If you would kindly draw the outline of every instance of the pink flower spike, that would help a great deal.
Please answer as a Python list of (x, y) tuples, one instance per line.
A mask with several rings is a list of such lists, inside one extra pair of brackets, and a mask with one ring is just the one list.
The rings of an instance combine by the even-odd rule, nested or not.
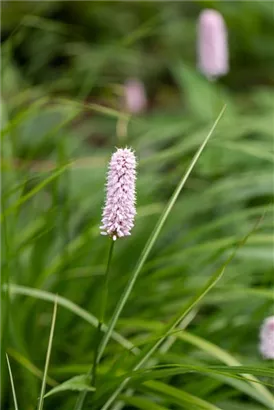
[(125, 87), (125, 103), (127, 111), (133, 114), (137, 114), (141, 112), (146, 108), (147, 102), (145, 89), (143, 83), (136, 79), (131, 79), (126, 82)]
[(136, 177), (136, 159), (134, 153), (131, 149), (126, 148), (124, 149), (118, 149), (112, 156), (109, 165), (107, 180), (107, 192), (105, 204), (103, 211), (101, 231), (101, 235), (110, 235), (113, 240), (125, 236), (129, 236), (134, 225), (134, 220), (136, 213), (135, 203), (136, 203), (135, 185)]
[(264, 320), (260, 332), (260, 351), (264, 358), (267, 359), (274, 359), (274, 316), (271, 316)]
[(198, 25), (198, 42), (197, 46), (198, 58), (198, 67), (203, 74), (210, 79), (214, 79), (227, 74), (229, 70), (228, 53), (228, 48), (227, 31), (224, 19), (218, 11), (211, 9), (205, 9), (200, 15)]

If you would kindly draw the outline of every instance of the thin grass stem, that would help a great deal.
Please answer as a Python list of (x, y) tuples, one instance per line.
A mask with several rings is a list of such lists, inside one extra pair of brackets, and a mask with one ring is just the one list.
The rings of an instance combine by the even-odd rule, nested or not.
[(57, 309), (57, 299), (55, 299), (54, 307), (53, 311), (51, 327), (47, 351), (45, 364), (43, 377), (41, 389), (38, 406), (38, 410), (42, 410), (43, 408), (45, 390), (46, 386), (47, 376), (50, 358), (52, 346), (54, 331), (56, 319)]
[(15, 410), (17, 410), (19, 409), (16, 395), (14, 383), (12, 372), (8, 356), (6, 353), (6, 358), (9, 372), (11, 384), (12, 389), (12, 393), (13, 397)]
[[(113, 252), (115, 242), (111, 237), (110, 242), (107, 264), (105, 273), (102, 293), (102, 297), (100, 314), (97, 328), (96, 337), (96, 344), (94, 353), (94, 357), (93, 364), (88, 373), (91, 377), (91, 383), (94, 387), (96, 383), (96, 376), (97, 366), (99, 363), (100, 359), (98, 360), (99, 349), (101, 334), (102, 327), (104, 322), (104, 318), (107, 304), (108, 294), (110, 268)], [(80, 410), (83, 408), (84, 402), (88, 391), (84, 391), (79, 394), (76, 404), (75, 410)]]
[(115, 241), (111, 238), (110, 240), (110, 244), (107, 264), (106, 271), (104, 279), (102, 294), (101, 310), (99, 318), (99, 321), (97, 329), (98, 332), (96, 342), (99, 341), (96, 345), (96, 349), (95, 349), (93, 366), (92, 371), (92, 384), (95, 385), (96, 381), (96, 371), (97, 365), (99, 362), (98, 358), (98, 354), (99, 342), (101, 333), (101, 329), (104, 322), (105, 313), (107, 304), (108, 294), (109, 281), (110, 267), (114, 246)]

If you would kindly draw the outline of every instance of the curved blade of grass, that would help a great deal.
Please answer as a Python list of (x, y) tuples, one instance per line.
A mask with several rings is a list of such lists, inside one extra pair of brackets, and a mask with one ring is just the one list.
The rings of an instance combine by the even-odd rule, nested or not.
[[(43, 378), (43, 372), (38, 368), (29, 360), (20, 353), (12, 348), (8, 348), (8, 352), (11, 357), (32, 374), (38, 378), (42, 380)], [(53, 387), (57, 385), (58, 383), (53, 379), (51, 377), (47, 376), (47, 383), (48, 385)]]
[(168, 385), (162, 382), (156, 381), (149, 381), (144, 383), (145, 386), (149, 388), (149, 390), (160, 393), (171, 400), (173, 403), (186, 406), (184, 405), (190, 406), (186, 408), (194, 410), (198, 409), (209, 410), (220, 410), (220, 408), (206, 401), (187, 392), (177, 388)]
[(58, 393), (66, 391), (95, 391), (95, 387), (91, 386), (90, 385), (90, 377), (85, 374), (83, 375), (78, 375), (71, 378), (60, 384), (52, 389), (46, 394), (45, 394), (44, 398), (46, 398), (55, 394)]
[(251, 155), (261, 159), (264, 159), (271, 162), (272, 164), (274, 161), (274, 157), (273, 153), (268, 151), (268, 150), (261, 149), (260, 145), (258, 144), (242, 144), (238, 142), (222, 141), (222, 144), (216, 142), (213, 144), (224, 149), (228, 149), (236, 151), (239, 151), (248, 155)]
[(7, 126), (5, 128), (1, 129), (1, 133), (0, 136), (1, 140), (14, 128), (30, 115), (38, 109), (48, 101), (48, 97), (43, 97), (39, 99), (29, 107), (18, 113), (14, 119), (8, 122)]
[[(198, 237), (211, 232), (218, 228), (223, 227), (231, 223), (232, 222), (239, 221), (239, 223), (246, 218), (253, 216), (257, 216), (261, 215), (266, 208), (265, 204), (248, 209), (246, 209), (230, 213), (210, 221), (209, 221), (201, 226), (196, 227), (193, 229), (186, 235), (181, 240), (179, 239), (177, 243), (181, 245), (185, 243), (189, 242)], [(166, 253), (174, 247), (174, 244), (165, 247), (165, 251)], [(176, 246), (176, 241), (175, 244)]]
[(184, 175), (180, 181), (156, 225), (154, 230), (148, 240), (137, 263), (137, 264), (130, 277), (126, 287), (117, 305), (110, 322), (109, 327), (103, 338), (99, 348), (97, 361), (99, 362), (103, 354), (105, 348), (110, 338), (111, 334), (124, 307), (129, 297), (133, 287), (144, 264), (148, 257), (150, 252), (158, 237), (177, 199), (189, 176), (200, 156), (208, 141), (221, 118), (225, 110), (225, 106), (224, 106), (207, 136), (197, 151), (192, 160)]
[(1, 220), (2, 222), (3, 218), (9, 215), (37, 193), (47, 185), (55, 179), (65, 171), (71, 164), (65, 164), (67, 165), (61, 167), (54, 172), (49, 177), (44, 180), (25, 195), (4, 211), (1, 215)]
[(98, 104), (92, 103), (83, 103), (80, 101), (71, 100), (66, 98), (58, 98), (53, 101), (53, 103), (62, 104), (66, 104), (74, 106), (77, 108), (80, 108), (84, 110), (90, 110), (101, 114), (104, 115), (116, 118), (123, 118), (127, 120), (130, 118), (130, 115), (126, 113), (122, 113), (119, 111), (112, 108), (106, 107)]
[[(274, 301), (274, 293), (273, 289), (258, 288), (242, 288), (231, 286), (226, 286), (225, 288), (225, 292), (221, 294), (221, 296), (222, 300), (226, 301), (227, 300), (235, 300), (244, 298), (249, 297), (255, 297), (269, 299), (273, 301)], [(218, 299), (216, 295), (214, 298), (215, 302)], [(219, 297), (220, 299), (220, 294)]]
[[(86, 321), (93, 326), (96, 327), (98, 326), (98, 319), (94, 316), (74, 303), (67, 299), (61, 296), (54, 294), (50, 292), (32, 288), (17, 285), (13, 284), (10, 284), (9, 287), (10, 294), (15, 294), (29, 296), (37, 299), (42, 300), (53, 302), (57, 300), (58, 305), (63, 307), (69, 310)], [(113, 340), (114, 340), (126, 349), (130, 351), (134, 354), (139, 354), (139, 349), (132, 344), (132, 343), (117, 332), (113, 332), (112, 335)], [(101, 328), (106, 333), (107, 327), (105, 324)], [(3, 291), (7, 291), (6, 285)]]
[[(168, 364), (162, 365), (154, 366), (150, 368), (146, 368), (126, 374), (123, 378), (129, 377), (140, 382), (161, 378), (169, 377), (177, 374), (192, 373), (207, 373), (220, 374), (225, 375), (226, 374), (230, 377), (234, 378), (235, 377), (244, 380), (244, 378), (240, 375), (247, 372), (254, 375), (270, 378), (274, 376), (274, 372), (271, 368), (248, 366), (206, 366), (208, 367), (203, 366), (178, 364)], [(265, 383), (259, 380), (256, 382), (260, 385), (264, 384), (272, 387), (273, 385), (269, 383)]]
[(153, 402), (147, 398), (143, 397), (139, 397), (133, 396), (131, 397), (124, 395), (120, 397), (123, 401), (132, 406), (135, 408), (143, 410), (168, 410), (168, 408)]
[[(4, 221), (1, 232), (1, 284), (6, 283), (8, 288), (12, 273), (16, 267), (18, 255), (12, 255), (15, 247), (14, 243), (16, 235), (16, 226), (17, 222), (16, 217), (12, 218), (6, 218)], [(10, 311), (10, 294), (7, 288), (7, 292), (1, 300), (1, 334), (0, 338), (1, 350), (1, 359), (3, 359), (3, 354), (7, 348), (9, 331), (11, 318)], [(11, 187), (16, 183), (18, 176), (16, 170), (12, 168), (8, 173), (1, 173), (1, 209), (5, 209), (14, 201), (19, 197), (20, 193), (15, 193), (7, 199), (3, 194), (6, 189), (5, 187)], [(1, 156), (5, 160), (9, 161), (14, 157), (15, 149), (15, 143), (14, 139), (11, 135), (7, 140), (2, 142), (1, 151)], [(5, 103), (1, 100), (0, 104), (1, 128), (5, 125), (9, 118), (8, 111)], [(6, 371), (1, 372), (2, 379), (4, 379)]]
[(12, 391), (12, 392), (14, 403), (15, 410), (16, 410), (20, 409), (18, 407), (16, 395), (14, 383), (13, 378), (12, 372), (8, 356), (6, 353), (6, 357), (9, 373), (11, 383)]
[(57, 298), (55, 298), (54, 308), (53, 311), (51, 327), (47, 351), (45, 364), (43, 378), (41, 388), (39, 401), (38, 406), (38, 410), (42, 410), (43, 409), (44, 395), (46, 386), (46, 382), (50, 358), (52, 346), (54, 331), (56, 319), (57, 309)]

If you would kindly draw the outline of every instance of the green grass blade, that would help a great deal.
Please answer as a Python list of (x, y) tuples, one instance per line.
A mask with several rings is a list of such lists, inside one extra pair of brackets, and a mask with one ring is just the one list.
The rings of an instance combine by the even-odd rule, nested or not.
[[(266, 367), (242, 366), (224, 366), (220, 365), (216, 366), (209, 366), (207, 367), (199, 365), (169, 364), (154, 366), (150, 368), (146, 368), (126, 374), (123, 379), (130, 377), (134, 380), (136, 380), (139, 382), (161, 378), (169, 377), (177, 374), (192, 373), (196, 373), (220, 374), (224, 375), (226, 374), (230, 377), (236, 377), (243, 381), (242, 374), (247, 372), (251, 374), (267, 378), (272, 378), (274, 375), (274, 370), (270, 368)], [(256, 382), (260, 385), (267, 384), (265, 385), (273, 386), (272, 384), (264, 382), (259, 380)]]
[(124, 307), (129, 297), (133, 287), (143, 266), (165, 223), (177, 199), (189, 176), (200, 156), (208, 141), (225, 111), (225, 106), (221, 111), (213, 126), (194, 156), (188, 168), (175, 190), (170, 200), (158, 221), (154, 230), (148, 240), (134, 270), (118, 303), (110, 321), (109, 327), (103, 338), (99, 348), (97, 361), (100, 361), (106, 346), (110, 338), (111, 334)]
[[(38, 368), (29, 360), (20, 353), (12, 348), (8, 348), (8, 354), (23, 367), (36, 377), (40, 379), (41, 380), (43, 380), (43, 371)], [(55, 381), (55, 380), (48, 376), (47, 377), (47, 384), (50, 386), (54, 387), (59, 384)]]
[[(80, 317), (93, 326), (96, 327), (98, 326), (98, 319), (94, 316), (74, 303), (67, 299), (63, 297), (58, 295), (54, 295), (53, 293), (37, 289), (11, 284), (10, 283), (9, 290), (11, 294), (15, 294), (29, 296), (37, 299), (42, 300), (53, 302), (57, 300), (58, 305), (63, 307), (67, 309), (76, 315)], [(126, 349), (130, 351), (134, 354), (139, 354), (139, 349), (135, 347), (132, 343), (117, 332), (113, 332), (112, 335), (113, 340), (114, 340)], [(105, 324), (101, 328), (106, 333), (107, 327)], [(3, 290), (7, 291), (6, 286)]]
[(54, 331), (56, 319), (57, 309), (57, 297), (55, 300), (53, 312), (49, 339), (47, 351), (45, 364), (43, 378), (41, 388), (40, 396), (38, 406), (38, 410), (43, 410), (44, 396), (46, 386), (46, 382), (49, 364), (52, 346)]
[(147, 398), (143, 397), (139, 397), (133, 396), (131, 397), (124, 395), (120, 397), (123, 401), (124, 402), (134, 407), (135, 408), (143, 410), (168, 410), (168, 408), (153, 402)]
[(260, 145), (256, 146), (256, 144), (245, 144), (229, 142), (223, 142), (222, 140), (222, 145), (219, 143), (213, 144), (215, 145), (223, 148), (224, 149), (228, 149), (236, 151), (239, 151), (247, 155), (251, 155), (268, 161), (272, 163), (274, 162), (274, 157), (273, 153), (266, 150), (261, 149)]
[(16, 410), (20, 409), (18, 407), (16, 395), (14, 383), (12, 372), (8, 356), (6, 353), (6, 357), (9, 373), (11, 383), (12, 391), (12, 392), (14, 403), (15, 410)]
[(1, 214), (1, 220), (2, 222), (3, 218), (9, 215), (27, 201), (55, 179), (65, 171), (71, 164), (66, 164), (66, 165), (58, 169), (54, 172), (51, 175), (36, 186), (29, 192), (18, 200)]
[(54, 103), (65, 105), (65, 104), (74, 106), (74, 107), (83, 109), (84, 110), (90, 110), (103, 115), (112, 117), (117, 118), (122, 118), (129, 121), (130, 115), (126, 113), (121, 113), (120, 111), (94, 103), (86, 103), (84, 104), (79, 101), (72, 100), (65, 98), (58, 98), (54, 100)]
[[(7, 292), (1, 299), (1, 333), (0, 337), (1, 351), (1, 360), (4, 360), (4, 353), (6, 352), (9, 338), (10, 331), (11, 313), (10, 294), (8, 288), (12, 274), (17, 264), (17, 255), (13, 255), (15, 247), (16, 227), (16, 218), (5, 218), (1, 231), (1, 284), (6, 282), (7, 288)], [(17, 171), (12, 167), (9, 172), (5, 173), (6, 172), (1, 173), (1, 210), (5, 209), (18, 197), (18, 193), (14, 194), (8, 198), (3, 195), (7, 188), (8, 187), (12, 187), (16, 183), (18, 176)], [(1, 160), (11, 161), (13, 159), (15, 152), (15, 139), (10, 135), (1, 145)], [(5, 125), (9, 118), (8, 111), (0, 95), (0, 101), (1, 129)], [(3, 367), (3, 372), (1, 371), (2, 382), (4, 387), (4, 380), (6, 376), (6, 368)]]
[(1, 132), (0, 136), (1, 140), (7, 135), (16, 127), (27, 118), (34, 112), (42, 106), (47, 103), (48, 99), (48, 97), (42, 97), (34, 103), (29, 107), (18, 114), (17, 114), (13, 120), (9, 121), (6, 127), (1, 130)]
[(66, 391), (95, 391), (95, 387), (91, 386), (90, 385), (90, 377), (85, 374), (83, 375), (78, 375), (71, 378), (60, 384), (49, 391), (44, 397), (45, 398), (54, 395), (54, 394)]
[(195, 409), (208, 410), (220, 410), (220, 408), (206, 401), (184, 391), (168, 385), (162, 382), (156, 381), (149, 381), (144, 383), (145, 386), (149, 388), (149, 390), (155, 392), (160, 393), (169, 399), (172, 403), (177, 404), (184, 407), (184, 409), (187, 404), (187, 409), (197, 410)]

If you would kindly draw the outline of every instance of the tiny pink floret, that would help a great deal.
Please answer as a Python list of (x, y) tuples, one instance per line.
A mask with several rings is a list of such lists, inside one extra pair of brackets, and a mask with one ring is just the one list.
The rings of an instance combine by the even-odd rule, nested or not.
[(105, 235), (109, 235), (115, 240), (120, 237), (129, 236), (134, 225), (134, 221), (136, 213), (136, 209), (135, 205), (136, 201), (135, 187), (136, 177), (136, 159), (134, 153), (131, 149), (126, 148), (124, 149), (118, 149), (112, 156), (109, 165), (107, 180), (107, 192), (105, 205), (103, 211), (101, 231), (101, 234)]
[(211, 9), (204, 9), (200, 15), (198, 25), (198, 42), (197, 46), (198, 62), (198, 66), (201, 72), (209, 79), (215, 79), (228, 73), (229, 69), (229, 64), (227, 31), (224, 19), (218, 11)]
[(125, 103), (127, 111), (133, 114), (137, 114), (141, 112), (146, 108), (147, 102), (146, 93), (145, 88), (142, 82), (137, 79), (130, 79), (126, 81), (125, 86)]
[(264, 320), (260, 332), (260, 351), (264, 358), (269, 359), (274, 359), (274, 316), (271, 316)]

